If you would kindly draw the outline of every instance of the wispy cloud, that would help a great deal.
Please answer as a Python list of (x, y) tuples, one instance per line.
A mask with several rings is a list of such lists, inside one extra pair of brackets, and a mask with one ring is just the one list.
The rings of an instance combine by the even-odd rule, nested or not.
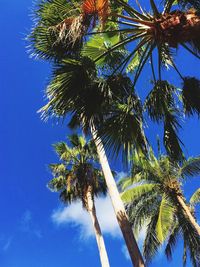
[(34, 222), (32, 214), (30, 210), (26, 210), (22, 216), (20, 222), (20, 230), (25, 233), (33, 235), (38, 238), (42, 238), (42, 234), (41, 231), (35, 222)]
[(0, 250), (4, 252), (7, 252), (10, 247), (12, 243), (12, 239), (13, 239), (12, 237), (8, 237), (3, 235), (3, 236), (0, 237)]
[[(83, 238), (88, 238), (94, 236), (93, 226), (92, 225), (91, 220), (88, 213), (84, 210), (83, 211), (82, 205), (80, 202), (76, 202), (67, 207), (59, 209), (53, 211), (53, 213), (51, 217), (54, 223), (58, 224), (56, 225), (68, 224), (72, 226), (78, 227), (80, 231), (80, 237)], [(98, 198), (95, 202), (97, 211), (97, 215), (99, 220), (102, 231), (104, 234), (108, 234), (111, 236), (116, 238), (121, 237), (121, 235), (117, 221), (109, 197), (105, 197), (107, 198)]]
[(4, 243), (2, 250), (3, 249), (4, 252), (6, 252), (9, 248), (10, 247), (12, 242), (12, 238), (11, 237), (9, 238), (5, 241), (5, 245)]

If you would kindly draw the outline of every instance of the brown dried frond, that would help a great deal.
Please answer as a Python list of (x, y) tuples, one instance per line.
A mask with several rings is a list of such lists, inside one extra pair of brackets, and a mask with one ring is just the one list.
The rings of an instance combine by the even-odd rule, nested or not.
[(82, 14), (76, 17), (73, 17), (66, 19), (56, 26), (56, 29), (59, 31), (58, 40), (56, 41), (67, 42), (72, 45), (73, 45), (82, 38), (83, 34), (84, 34), (86, 29), (86, 25), (84, 23), (84, 17)]
[(195, 38), (196, 38), (196, 36), (200, 34), (200, 18), (196, 11), (192, 9), (186, 12), (180, 11), (178, 10), (169, 14), (165, 14), (163, 15), (159, 18), (154, 20), (154, 25), (150, 30), (154, 36), (157, 40), (158, 41), (162, 43), (163, 42), (167, 43), (172, 47), (176, 47), (181, 43), (185, 42), (189, 42)]

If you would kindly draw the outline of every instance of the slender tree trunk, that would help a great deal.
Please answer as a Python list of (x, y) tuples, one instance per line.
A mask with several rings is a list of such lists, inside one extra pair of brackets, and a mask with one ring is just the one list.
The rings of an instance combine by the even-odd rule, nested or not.
[(200, 227), (196, 221), (194, 217), (191, 213), (190, 209), (189, 208), (185, 203), (181, 196), (177, 196), (177, 199), (179, 204), (182, 208), (187, 216), (190, 222), (193, 226), (199, 235), (200, 237)]
[(87, 204), (87, 210), (89, 213), (91, 217), (95, 233), (97, 243), (99, 251), (100, 258), (101, 264), (102, 267), (110, 267), (110, 266), (107, 253), (105, 246), (104, 240), (102, 235), (99, 223), (96, 215), (96, 211), (92, 194), (92, 189), (93, 188), (89, 187), (86, 194)]
[(145, 265), (141, 254), (137, 244), (130, 224), (124, 206), (117, 188), (116, 183), (113, 176), (106, 156), (104, 148), (101, 141), (97, 136), (96, 130), (94, 126), (91, 127), (91, 132), (96, 146), (101, 166), (103, 171), (107, 186), (108, 190), (116, 216), (129, 252), (133, 266), (138, 267), (144, 267)]

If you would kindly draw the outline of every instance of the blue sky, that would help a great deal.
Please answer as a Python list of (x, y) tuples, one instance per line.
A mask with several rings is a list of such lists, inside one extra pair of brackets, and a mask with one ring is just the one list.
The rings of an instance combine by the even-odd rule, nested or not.
[[(1, 31), (0, 52), (0, 166), (1, 173), (0, 200), (1, 219), (0, 224), (0, 267), (69, 267), (100, 266), (95, 240), (92, 236), (91, 227), (86, 215), (79, 204), (63, 209), (56, 194), (50, 192), (46, 187), (46, 183), (50, 178), (50, 174), (47, 170), (47, 164), (57, 160), (52, 148), (51, 144), (64, 139), (68, 133), (66, 125), (56, 125), (51, 122), (45, 123), (40, 120), (37, 110), (44, 104), (44, 91), (50, 72), (49, 64), (30, 59), (26, 51), (24, 39), (32, 24), (30, 17), (30, 12), (32, 5), (32, 0), (9, 1), (5, 0), (0, 0), (1, 11), (0, 24)], [(111, 266), (120, 267), (130, 267), (131, 263), (126, 257), (126, 251), (117, 226), (112, 214), (112, 209), (108, 199), (98, 201), (97, 205), (110, 259)], [(199, 133), (200, 129), (199, 121), (195, 118), (185, 121), (183, 131), (180, 133), (187, 149), (187, 155), (200, 155)], [(183, 62), (179, 65), (184, 73), (199, 76), (200, 63), (193, 57), (180, 51), (179, 56)], [(182, 266), (180, 250), (182, 242), (175, 253), (174, 261), (169, 264), (160, 254), (152, 266)], [(187, 198), (199, 185), (200, 180), (196, 179), (187, 183), (186, 192)], [(155, 128), (149, 128), (148, 133), (150, 138), (155, 141)], [(112, 165), (118, 172), (122, 171), (120, 163), (116, 162)], [(177, 83), (176, 77), (169, 77)], [(147, 84), (149, 79), (141, 80)]]

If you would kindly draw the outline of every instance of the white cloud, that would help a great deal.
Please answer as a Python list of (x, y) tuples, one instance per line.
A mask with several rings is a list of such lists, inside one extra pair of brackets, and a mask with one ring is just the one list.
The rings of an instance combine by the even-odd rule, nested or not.
[[(83, 211), (82, 205), (80, 202), (76, 202), (67, 207), (61, 208), (53, 211), (52, 218), (53, 222), (57, 224), (58, 225), (66, 224), (70, 224), (73, 226), (79, 227), (80, 231), (81, 238), (88, 238), (95, 235), (94, 234), (93, 228), (89, 214), (84, 210)], [(107, 198), (99, 198), (95, 200), (97, 215), (100, 223), (101, 229), (104, 234), (108, 234), (112, 236), (113, 237), (121, 237), (120, 229), (119, 228), (109, 197), (105, 197)]]

